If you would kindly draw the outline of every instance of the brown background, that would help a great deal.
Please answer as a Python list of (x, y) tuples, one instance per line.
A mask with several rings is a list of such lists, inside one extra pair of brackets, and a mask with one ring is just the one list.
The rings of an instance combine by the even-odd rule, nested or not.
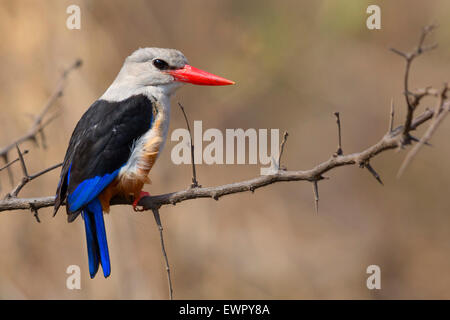
[[(26, 157), (31, 172), (36, 172), (62, 160), (71, 133), (79, 117), (105, 90), (115, 77), (125, 57), (138, 47), (155, 46), (176, 48), (183, 51), (192, 65), (235, 80), (236, 86), (218, 88), (185, 86), (172, 101), (184, 103), (191, 120), (202, 120), (204, 128), (279, 128), (291, 133), (283, 161), (289, 169), (307, 169), (329, 157), (336, 150), (336, 130), (333, 112), (340, 111), (342, 116), (344, 153), (356, 152), (377, 141), (387, 130), (390, 99), (397, 103), (398, 124), (405, 110), (402, 94), (403, 61), (387, 49), (392, 46), (406, 50), (416, 44), (421, 26), (436, 21), (441, 25), (433, 37), (440, 45), (439, 49), (419, 59), (412, 70), (412, 87), (437, 86), (450, 79), (450, 1), (376, 1), (382, 7), (382, 31), (369, 31), (365, 26), (367, 1), (63, 1), (1, 0), (0, 5), (0, 146), (5, 145), (26, 131), (31, 123), (30, 115), (39, 111), (54, 88), (62, 70), (79, 57), (85, 61), (82, 69), (72, 74), (65, 95), (58, 103), (62, 111), (60, 117), (46, 129), (50, 147), (45, 151), (26, 144), (31, 151)], [(340, 168), (328, 174), (331, 179), (320, 183), (320, 213), (315, 215), (311, 185), (304, 182), (278, 184), (257, 191), (223, 198), (217, 202), (207, 199), (186, 202), (161, 209), (176, 298), (450, 298), (450, 183), (448, 135), (450, 124), (447, 120), (432, 140), (434, 147), (423, 149), (400, 181), (394, 177), (406, 152), (387, 152), (372, 161), (386, 184), (382, 188), (367, 172), (355, 167)], [(134, 213), (130, 207), (114, 207), (106, 222), (112, 262), (112, 276), (105, 280), (101, 275), (91, 281), (88, 276), (84, 229), (81, 219), (69, 225), (63, 212), (52, 218), (50, 209), (40, 210), (42, 224), (37, 224), (29, 212), (0, 212), (0, 298), (125, 298), (166, 299), (167, 285), (157, 229), (150, 213)], [(170, 150), (176, 143), (168, 141), (166, 148), (151, 174), (153, 184), (146, 189), (154, 194), (181, 190), (190, 184), (190, 166), (175, 166), (170, 159)], [(202, 166), (197, 167), (200, 183), (205, 186), (224, 184), (259, 175), (259, 165)], [(22, 196), (47, 196), (55, 193), (59, 171), (53, 171), (23, 189)], [(372, 264), (380, 265), (382, 272), (382, 290), (372, 292), (366, 288), (366, 267)], [(82, 272), (82, 290), (66, 290), (66, 267), (72, 264), (80, 265)], [(80, 4), (82, 17), (81, 31), (66, 29), (66, 6)], [(185, 126), (180, 109), (173, 107), (171, 130)], [(10, 187), (6, 173), (0, 174), (3, 195)], [(14, 169), (18, 180), (21, 172), (16, 164)]]

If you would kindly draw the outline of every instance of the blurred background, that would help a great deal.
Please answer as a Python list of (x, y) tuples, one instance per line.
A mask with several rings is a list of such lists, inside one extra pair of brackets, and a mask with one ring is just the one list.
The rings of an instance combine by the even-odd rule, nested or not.
[[(61, 111), (59, 118), (46, 129), (48, 148), (44, 150), (29, 143), (21, 147), (30, 151), (26, 158), (31, 174), (62, 161), (72, 131), (79, 118), (112, 82), (126, 57), (137, 48), (152, 46), (176, 48), (184, 53), (192, 65), (236, 81), (238, 85), (227, 87), (204, 87), (186, 86), (174, 97), (170, 131), (186, 126), (176, 101), (182, 102), (191, 121), (202, 120), (204, 130), (211, 128), (277, 128), (290, 134), (282, 162), (291, 170), (308, 169), (325, 160), (336, 150), (337, 141), (334, 111), (340, 111), (343, 130), (343, 149), (345, 153), (357, 152), (376, 142), (387, 130), (391, 98), (397, 107), (396, 125), (403, 121), (405, 106), (402, 91), (404, 60), (388, 51), (389, 46), (407, 50), (416, 45), (421, 27), (434, 21), (441, 25), (428, 41), (440, 43), (438, 49), (419, 58), (414, 64), (411, 76), (411, 89), (431, 85), (439, 87), (450, 78), (450, 2), (445, 0), (347, 1), (158, 1), (0, 0), (0, 7), (0, 147), (26, 132), (56, 86), (62, 71), (80, 57), (85, 64), (71, 74), (64, 95), (54, 108)], [(450, 124), (447, 120), (432, 139), (433, 147), (423, 149), (401, 179), (395, 177), (406, 152), (387, 151), (371, 162), (386, 184), (381, 187), (367, 171), (356, 166), (340, 168), (329, 173), (330, 179), (320, 182), (320, 211), (316, 215), (311, 184), (304, 182), (279, 183), (256, 191), (225, 197), (219, 200), (199, 199), (161, 208), (166, 244), (172, 271), (175, 298), (194, 299), (303, 299), (450, 298), (450, 181), (448, 136)], [(100, 274), (93, 280), (89, 279), (83, 220), (68, 225), (64, 209), (53, 219), (51, 208), (40, 210), (40, 225), (28, 211), (0, 212), (0, 299), (166, 299), (169, 294), (157, 227), (150, 212), (134, 213), (130, 206), (115, 206), (105, 218), (112, 262), (112, 276), (105, 280)], [(191, 166), (172, 164), (169, 152), (177, 142), (168, 141), (165, 150), (151, 173), (153, 184), (145, 187), (152, 195), (186, 189), (191, 183)], [(259, 176), (260, 165), (201, 165), (197, 167), (199, 183), (211, 187)], [(22, 197), (54, 195), (60, 170), (56, 170), (28, 184), (21, 193)], [(369, 4), (380, 4), (382, 30), (366, 29), (366, 9)], [(81, 7), (81, 30), (66, 29), (66, 7), (75, 3)], [(73, 264), (81, 266), (81, 290), (68, 290), (66, 268)], [(368, 290), (366, 268), (373, 263), (381, 268), (381, 290)], [(6, 172), (0, 172), (2, 198), (11, 188)], [(20, 165), (14, 165), (16, 183), (21, 178)], [(434, 100), (425, 100), (421, 108), (434, 106)]]

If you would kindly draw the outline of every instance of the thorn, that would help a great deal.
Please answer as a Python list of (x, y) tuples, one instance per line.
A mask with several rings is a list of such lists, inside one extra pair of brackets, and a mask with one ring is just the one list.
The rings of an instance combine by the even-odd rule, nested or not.
[[(10, 183), (13, 188), (14, 186), (14, 179), (13, 170), (12, 172), (11, 167), (7, 167), (7, 171)], [(9, 160), (8, 153), (5, 153), (3, 156), (4, 163), (7, 164), (9, 163)]]
[(313, 189), (315, 204), (315, 209), (316, 213), (318, 213), (319, 207), (319, 197), (318, 188), (318, 184), (317, 180), (314, 180), (313, 183)]
[(74, 68), (78, 68), (82, 66), (83, 62), (82, 59), (79, 58), (75, 61)]
[(24, 176), (24, 177), (28, 179), (29, 177), (29, 176), (25, 162), (23, 156), (22, 152), (21, 152), (19, 147), (17, 143), (16, 142), (16, 147), (18, 154)]
[(42, 147), (44, 150), (47, 149), (47, 141), (46, 136), (43, 129), (40, 129), (39, 131), (41, 138)]
[(32, 136), (30, 139), (34, 144), (36, 147), (39, 147), (39, 145), (36, 135)]
[(334, 114), (336, 117), (336, 121), (338, 129), (338, 147), (337, 151), (332, 155), (335, 157), (343, 155), (342, 145), (341, 140), (341, 129), (340, 116), (339, 112), (335, 112)]
[(379, 175), (373, 168), (370, 164), (371, 163), (367, 162), (364, 165), (363, 163), (363, 167), (366, 167), (368, 170), (381, 185), (384, 185)]
[(41, 223), (39, 216), (38, 211), (34, 205), (35, 204), (30, 204), (31, 209), (30, 207), (30, 209), (33, 214), (33, 215), (38, 223)]
[(394, 100), (392, 97), (391, 102), (391, 106), (390, 117), (389, 128), (389, 132), (390, 134), (393, 130), (394, 122), (394, 117), (395, 113), (394, 108)]
[(399, 50), (394, 48), (390, 48), (389, 50), (405, 58), (406, 59), (408, 59), (408, 55), (405, 53)]
[[(409, 139), (415, 142), (420, 142), (420, 138), (419, 140), (417, 137), (410, 135), (409, 134)], [(424, 145), (430, 146), (430, 147), (433, 145), (428, 142), (424, 142)]]

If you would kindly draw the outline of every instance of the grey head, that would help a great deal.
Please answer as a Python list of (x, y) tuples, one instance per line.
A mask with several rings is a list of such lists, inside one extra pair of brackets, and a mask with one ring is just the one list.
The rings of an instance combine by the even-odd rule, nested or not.
[(147, 94), (151, 94), (156, 91), (165, 95), (170, 96), (178, 88), (183, 84), (176, 81), (169, 71), (183, 68), (188, 62), (184, 55), (180, 51), (173, 49), (150, 47), (148, 48), (140, 48), (127, 57), (118, 75), (112, 84), (100, 99), (120, 101), (133, 95), (142, 93)]
[(197, 85), (219, 86), (235, 84), (232, 81), (199, 69), (189, 65), (184, 55), (179, 51), (174, 49), (152, 48), (143, 48), (136, 51), (126, 58), (122, 68), (113, 83), (101, 98), (110, 101), (119, 101), (134, 95), (143, 94), (158, 100), (167, 100), (174, 92), (178, 88), (184, 83), (189, 83)]

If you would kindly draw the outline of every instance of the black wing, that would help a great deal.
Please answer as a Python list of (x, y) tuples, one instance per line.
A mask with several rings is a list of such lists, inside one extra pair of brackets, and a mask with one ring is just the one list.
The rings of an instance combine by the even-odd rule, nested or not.
[[(150, 129), (156, 110), (150, 100), (145, 95), (136, 95), (119, 102), (109, 102), (105, 100), (98, 100), (87, 110), (77, 124), (72, 134), (62, 167), (59, 184), (56, 193), (56, 199), (53, 213), (56, 214), (59, 208), (68, 196), (83, 182), (96, 177), (101, 177), (112, 173), (124, 165), (129, 159), (134, 141)], [(66, 206), (70, 222), (75, 219), (82, 208), (78, 208), (73, 212)]]

